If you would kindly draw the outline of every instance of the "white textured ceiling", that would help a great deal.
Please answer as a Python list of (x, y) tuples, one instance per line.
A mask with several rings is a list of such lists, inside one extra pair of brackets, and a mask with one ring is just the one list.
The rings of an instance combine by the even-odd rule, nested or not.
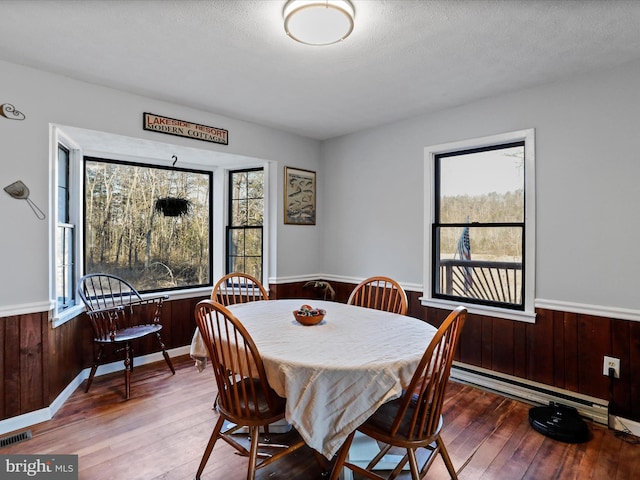
[(149, 96), (319, 139), (332, 137), (598, 69), (616, 66), (640, 58), (640, 0), (352, 0), (357, 13), (354, 33), (343, 43), (317, 48), (296, 43), (285, 35), (282, 25), (283, 0), (0, 0), (0, 59), (139, 94)]

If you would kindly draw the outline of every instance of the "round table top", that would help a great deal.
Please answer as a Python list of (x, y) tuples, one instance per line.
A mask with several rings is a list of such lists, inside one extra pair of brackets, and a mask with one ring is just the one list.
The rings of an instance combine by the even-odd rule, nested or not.
[[(241, 321), (257, 345), (263, 359), (290, 362), (310, 367), (345, 369), (379, 368), (391, 365), (413, 364), (421, 358), (436, 330), (431, 324), (415, 318), (367, 308), (326, 301), (314, 300), (287, 299), (253, 302), (228, 306), (229, 310)], [(305, 304), (326, 310), (326, 316), (318, 325), (305, 326), (296, 321), (292, 312)]]
[[(326, 301), (296, 299), (292, 300), (272, 300), (233, 305), (228, 308), (243, 324), (253, 339), (261, 355), (270, 386), (281, 396), (287, 399), (285, 418), (294, 426), (309, 445), (330, 459), (342, 444), (344, 439), (385, 402), (398, 397), (411, 380), (417, 366), (435, 333), (437, 328), (419, 319), (377, 310)], [(327, 311), (322, 323), (312, 326), (304, 326), (296, 321), (292, 313), (304, 304)]]

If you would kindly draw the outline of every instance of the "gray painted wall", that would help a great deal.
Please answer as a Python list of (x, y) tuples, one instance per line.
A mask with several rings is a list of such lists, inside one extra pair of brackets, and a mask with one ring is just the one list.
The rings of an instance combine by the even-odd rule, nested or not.
[(421, 285), (423, 276), (423, 241), (424, 147), (530, 128), (536, 131), (537, 262), (536, 301), (537, 306), (569, 304), (567, 310), (607, 311), (615, 317), (616, 309), (624, 309), (623, 316), (640, 319), (639, 268), (640, 208), (640, 62), (617, 69), (593, 74), (485, 100), (434, 114), (414, 118), (327, 141), (322, 144), (323, 169), (322, 208), (325, 215), (323, 268), (332, 274), (364, 277), (375, 274), (389, 275), (408, 285)]
[[(264, 159), (273, 162), (271, 197), (274, 201), (270, 215), (275, 245), (271, 251), (269, 277), (291, 276), (322, 271), (319, 254), (320, 236), (316, 233), (319, 227), (287, 226), (283, 224), (283, 170), (285, 165), (314, 170), (319, 168), (320, 148), (318, 141), (249, 123), (78, 81), (0, 61), (0, 104), (11, 103), (27, 117), (24, 121), (9, 120), (0, 116), (0, 183), (3, 187), (19, 179), (24, 180), (31, 192), (31, 198), (47, 215), (47, 221), (38, 220), (25, 202), (14, 199), (0, 191), (0, 224), (4, 230), (0, 236), (0, 257), (2, 268), (0, 276), (0, 316), (31, 311), (46, 311), (49, 307), (49, 238), (51, 230), (50, 191), (49, 124), (59, 124), (202, 149)], [(225, 146), (142, 130), (142, 112), (148, 112), (229, 130), (229, 145)], [(169, 149), (167, 158), (172, 157)]]
[[(27, 206), (2, 193), (0, 197), (0, 224), (6, 229), (0, 237), (0, 253), (4, 272), (0, 277), (0, 311), (48, 303), (49, 198), (49, 123), (63, 124), (158, 141), (158, 134), (141, 129), (141, 115), (145, 111), (229, 129), (230, 145), (225, 147), (171, 136), (161, 141), (270, 160), (276, 165), (273, 197), (277, 202), (271, 215), (276, 243), (270, 254), (270, 277), (273, 282), (322, 274), (338, 279), (360, 279), (377, 273), (392, 276), (407, 286), (421, 289), (423, 274), (423, 242), (424, 148), (428, 146), (529, 128), (536, 129), (537, 245), (536, 304), (612, 313), (620, 309), (624, 318), (640, 319), (637, 271), (640, 265), (638, 205), (640, 198), (639, 124), (640, 100), (640, 63), (488, 99), (456, 108), (329, 140), (322, 143), (261, 126), (81, 82), (0, 61), (0, 103), (12, 103), (28, 117), (23, 122), (0, 119), (0, 180), (4, 186), (20, 178), (31, 187), (32, 199), (48, 214), (47, 222), (38, 221)], [(282, 224), (282, 181), (284, 165), (318, 171), (318, 225), (309, 228)]]

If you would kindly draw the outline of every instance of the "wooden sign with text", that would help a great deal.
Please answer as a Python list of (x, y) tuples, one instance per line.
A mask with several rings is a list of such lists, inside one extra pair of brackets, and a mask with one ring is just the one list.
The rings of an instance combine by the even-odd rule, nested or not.
[(143, 129), (150, 130), (162, 133), (227, 145), (228, 145), (228, 131), (223, 129), (202, 125), (145, 112), (143, 116)]

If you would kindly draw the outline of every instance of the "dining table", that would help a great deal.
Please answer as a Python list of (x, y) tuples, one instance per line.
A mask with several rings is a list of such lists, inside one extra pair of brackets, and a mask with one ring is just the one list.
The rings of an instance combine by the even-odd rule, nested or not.
[[(306, 299), (285, 299), (252, 302), (232, 305), (227, 307), (249, 332), (261, 355), (269, 384), (278, 395), (286, 399), (285, 420), (295, 428), (308, 445), (330, 460), (349, 434), (356, 429), (384, 403), (400, 396), (403, 389), (407, 387), (418, 364), (436, 331), (435, 327), (420, 319), (379, 310), (335, 302)], [(304, 326), (295, 319), (293, 313), (305, 304), (326, 311), (324, 319), (316, 325)], [(197, 328), (191, 344), (190, 353), (200, 371), (206, 367), (207, 351)]]

